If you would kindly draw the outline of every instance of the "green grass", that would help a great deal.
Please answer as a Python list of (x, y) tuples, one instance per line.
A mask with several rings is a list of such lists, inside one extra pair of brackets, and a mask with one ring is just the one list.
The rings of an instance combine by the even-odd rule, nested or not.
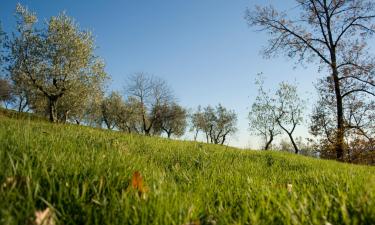
[[(74, 125), (62, 125), (28, 119), (9, 118), (3, 115), (0, 120), (0, 224), (33, 224), (35, 211), (49, 207), (54, 209), (57, 219), (57, 224), (324, 224), (328, 222), (332, 224), (375, 224), (375, 168), (315, 159), (278, 152), (243, 151), (232, 148), (193, 142), (172, 141), (160, 138), (154, 138), (124, 134)], [(139, 197), (136, 191), (128, 188), (134, 171), (140, 171), (148, 190), (145, 196)], [(288, 192), (286, 184), (293, 184), (293, 192)]]

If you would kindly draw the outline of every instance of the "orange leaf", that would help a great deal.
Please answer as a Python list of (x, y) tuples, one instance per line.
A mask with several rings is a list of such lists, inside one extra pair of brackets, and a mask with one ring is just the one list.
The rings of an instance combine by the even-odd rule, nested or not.
[(131, 186), (133, 189), (138, 191), (139, 196), (141, 196), (147, 192), (147, 189), (144, 184), (142, 175), (141, 175), (139, 171), (135, 171), (133, 174), (131, 181)]

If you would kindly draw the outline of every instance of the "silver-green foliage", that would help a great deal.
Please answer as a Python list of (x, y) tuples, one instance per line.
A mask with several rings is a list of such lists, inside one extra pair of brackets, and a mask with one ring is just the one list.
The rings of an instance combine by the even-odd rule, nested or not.
[(77, 105), (82, 108), (92, 92), (97, 91), (105, 80), (107, 76), (104, 70), (104, 62), (94, 55), (94, 41), (90, 32), (81, 30), (73, 19), (68, 16), (64, 13), (51, 17), (46, 23), (37, 27), (37, 17), (35, 13), (31, 12), (24, 6), (17, 4), (16, 13), (18, 19), (17, 28), (17, 34), (11, 42), (11, 76), (15, 84), (21, 88), (27, 90), (27, 94), (33, 93), (42, 97), (37, 99), (44, 100), (50, 120), (54, 122), (58, 120), (58, 107), (62, 108), (66, 111), (77, 109)]

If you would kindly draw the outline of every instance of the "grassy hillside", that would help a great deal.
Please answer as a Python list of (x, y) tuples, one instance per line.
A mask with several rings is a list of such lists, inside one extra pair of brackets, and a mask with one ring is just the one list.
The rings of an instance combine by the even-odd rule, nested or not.
[[(35, 219), (35, 212), (49, 207), (54, 213), (58, 224), (326, 224), (375, 224), (375, 167), (349, 165), (275, 152), (242, 151), (231, 148), (192, 142), (171, 141), (159, 138), (136, 136), (72, 125), (53, 125), (46, 122), (26, 118), (16, 119), (1, 115), (0, 123), (0, 224), (32, 224)], [(135, 185), (131, 178), (135, 171), (139, 171), (143, 178), (143, 188), (138, 179)]]

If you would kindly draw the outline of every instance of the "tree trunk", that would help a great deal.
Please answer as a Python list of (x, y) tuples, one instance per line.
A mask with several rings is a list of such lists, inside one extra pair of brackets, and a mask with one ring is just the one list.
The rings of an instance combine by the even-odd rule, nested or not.
[(69, 120), (68, 119), (69, 110), (68, 110), (64, 112), (63, 117), (62, 119), (64, 120), (61, 122), (65, 123)]
[(221, 145), (224, 145), (226, 139), (226, 135), (225, 134), (222, 138), (221, 143)]
[(297, 144), (295, 142), (293, 137), (291, 133), (288, 133), (288, 135), (294, 148), (295, 152), (295, 154), (298, 154), (299, 150)]
[(337, 127), (335, 144), (336, 158), (339, 160), (343, 160), (344, 146), (344, 118), (343, 105), (339, 79), (338, 74), (338, 72), (335, 61), (332, 66), (332, 75), (334, 83), (335, 94), (336, 100), (336, 107), (337, 113), (336, 111), (337, 123)]
[(48, 106), (49, 114), (49, 121), (55, 123), (57, 122), (57, 98), (53, 96), (52, 97), (48, 97), (49, 102)]
[(112, 130), (111, 124), (110, 123), (106, 117), (105, 115), (103, 118), (104, 122), (107, 127), (108, 130)]
[(194, 136), (194, 141), (198, 140), (197, 139), (198, 134), (199, 130), (197, 129)]
[[(24, 112), (25, 109), (28, 104), (28, 99), (23, 97), (20, 97), (18, 109), (18, 112)], [(25, 104), (24, 102), (25, 99)]]
[(268, 150), (273, 140), (274, 136), (273, 137), (273, 132), (270, 132), (270, 140), (266, 143), (265, 148), (264, 150)]

